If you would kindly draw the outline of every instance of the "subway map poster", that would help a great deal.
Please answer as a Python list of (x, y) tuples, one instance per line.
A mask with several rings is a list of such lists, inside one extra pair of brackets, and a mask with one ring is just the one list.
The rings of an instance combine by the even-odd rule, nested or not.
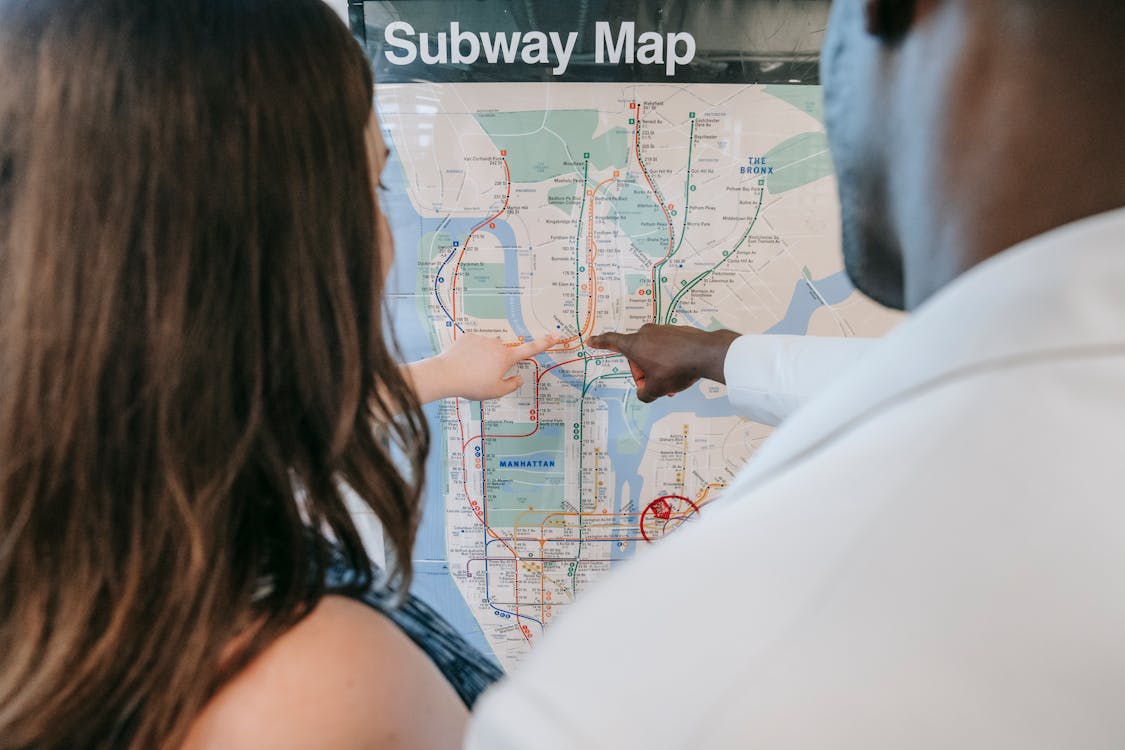
[(625, 360), (585, 346), (590, 335), (610, 330), (632, 331), (652, 322), (763, 333), (877, 337), (894, 319), (854, 291), (841, 268), (838, 206), (817, 86), (643, 83), (404, 83), (377, 86), (376, 108), (392, 154), (381, 200), (397, 241), (391, 310), (398, 337), (411, 357), (433, 354), (468, 332), (518, 342), (556, 334), (562, 342), (520, 369), (525, 385), (514, 395), (489, 403), (449, 400), (428, 408), (435, 441), (428, 469), (425, 517), (415, 558), (420, 593), (506, 668), (518, 662), (590, 587), (643, 548), (702, 518), (769, 431), (732, 413), (721, 386), (707, 382), (650, 406), (639, 402)]

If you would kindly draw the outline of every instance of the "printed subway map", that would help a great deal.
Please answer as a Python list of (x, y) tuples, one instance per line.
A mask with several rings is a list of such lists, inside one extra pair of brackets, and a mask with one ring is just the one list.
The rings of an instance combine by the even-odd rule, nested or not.
[(458, 84), (385, 84), (377, 87), (377, 110), (393, 154), (381, 200), (397, 241), (391, 307), (397, 335), (409, 359), (432, 355), (466, 331), (514, 342), (557, 333), (563, 343), (520, 368), (525, 386), (506, 399), (485, 404), (453, 399), (427, 408), (435, 441), (427, 471), (426, 508), (415, 556), (419, 593), (505, 668), (517, 663), (587, 589), (640, 549), (701, 518), (770, 431), (733, 414), (721, 386), (706, 383), (652, 405), (639, 403), (625, 360), (583, 346), (590, 334), (659, 322), (760, 333), (871, 337), (885, 333), (894, 319), (853, 291), (843, 272), (838, 239), (838, 207), (817, 87), (690, 84)]

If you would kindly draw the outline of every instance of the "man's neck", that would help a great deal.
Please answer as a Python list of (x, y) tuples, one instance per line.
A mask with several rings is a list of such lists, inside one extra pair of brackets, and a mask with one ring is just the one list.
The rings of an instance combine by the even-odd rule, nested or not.
[(947, 145), (933, 161), (937, 173), (942, 175), (941, 198), (933, 209), (940, 214), (940, 236), (914, 238), (905, 255), (907, 308), (912, 309), (963, 273), (991, 257), (1047, 231), (1125, 205), (1125, 109), (1118, 94), (1125, 89), (1125, 74), (1119, 61), (1107, 54), (1106, 41), (1083, 39), (1076, 29), (1053, 29), (1039, 20), (1016, 26), (1011, 18), (976, 25), (978, 39), (970, 40), (961, 80), (954, 85)]

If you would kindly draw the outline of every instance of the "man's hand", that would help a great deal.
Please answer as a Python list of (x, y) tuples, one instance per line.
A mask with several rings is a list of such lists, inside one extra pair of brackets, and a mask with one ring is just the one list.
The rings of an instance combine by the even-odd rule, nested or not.
[(646, 324), (635, 334), (625, 334), (613, 332), (591, 337), (587, 342), (590, 347), (613, 350), (627, 357), (637, 388), (638, 397), (642, 402), (650, 403), (663, 396), (676, 394), (688, 388), (702, 378), (725, 383), (724, 364), (729, 346), (740, 334), (727, 330), (709, 332), (689, 327)]

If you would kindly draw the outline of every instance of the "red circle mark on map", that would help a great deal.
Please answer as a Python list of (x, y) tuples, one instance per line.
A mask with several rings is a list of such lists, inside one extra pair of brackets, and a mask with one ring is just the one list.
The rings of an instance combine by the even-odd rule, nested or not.
[(692, 501), (684, 496), (676, 495), (667, 495), (660, 497), (648, 504), (640, 516), (639, 525), (640, 532), (646, 543), (653, 543), (645, 529), (645, 522), (647, 517), (651, 516), (657, 520), (670, 521), (675, 510), (674, 505), (669, 501), (674, 501), (678, 504), (685, 504), (690, 507), (691, 512), (697, 515), (701, 513), (700, 508)]

